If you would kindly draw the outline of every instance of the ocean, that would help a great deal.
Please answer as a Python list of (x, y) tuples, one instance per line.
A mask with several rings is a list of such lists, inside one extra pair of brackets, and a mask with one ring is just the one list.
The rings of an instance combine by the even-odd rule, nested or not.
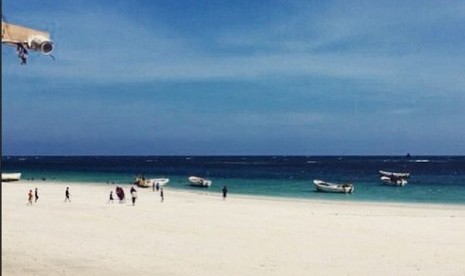
[[(2, 161), (2, 172), (22, 172), (21, 181), (38, 180), (74, 182), (107, 185), (113, 183), (130, 186), (137, 175), (141, 174), (148, 178), (166, 177), (170, 179), (168, 186), (173, 189), (194, 190), (203, 189), (190, 186), (187, 178), (193, 175), (210, 179), (214, 182), (210, 188), (202, 188), (206, 191), (220, 194), (224, 184), (228, 187), (230, 197), (236, 194), (308, 199), (316, 199), (346, 201), (358, 201), (457, 204), (465, 204), (465, 156), (422, 156), (418, 157), (396, 156), (3, 156)], [(317, 192), (313, 184), (314, 179), (340, 183), (351, 182), (356, 186), (353, 194), (338, 194)], [(411, 173), (408, 184), (402, 187), (383, 185), (380, 179), (379, 170)]]

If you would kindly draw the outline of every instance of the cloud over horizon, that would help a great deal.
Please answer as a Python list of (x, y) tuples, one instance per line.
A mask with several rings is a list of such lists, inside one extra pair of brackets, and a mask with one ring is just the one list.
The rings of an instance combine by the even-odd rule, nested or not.
[[(241, 144), (259, 144), (255, 135), (272, 136), (284, 128), (289, 134), (263, 147), (263, 153), (278, 151), (284, 142), (295, 143), (295, 137), (301, 137), (306, 142), (292, 151), (334, 153), (321, 137), (328, 134), (334, 142), (341, 135), (352, 141), (359, 139), (366, 144), (360, 154), (379, 153), (379, 141), (392, 139), (389, 135), (396, 135), (395, 143), (400, 145), (387, 147), (386, 152), (401, 152), (418, 144), (417, 132), (425, 138), (442, 137), (443, 145), (439, 152), (465, 154), (465, 148), (457, 144), (457, 137), (465, 134), (465, 130), (458, 126), (463, 115), (465, 79), (462, 72), (465, 65), (464, 46), (465, 4), (459, 0), (442, 4), (432, 1), (391, 2), (287, 1), (272, 1), (272, 5), (259, 2), (238, 1), (219, 3), (208, 1), (190, 1), (179, 3), (160, 1), (132, 3), (117, 0), (110, 6), (103, 2), (74, 1), (68, 5), (46, 1), (39, 7), (22, 2), (5, 1), (8, 20), (13, 23), (31, 24), (38, 29), (45, 25), (56, 43), (56, 62), (32, 53), (28, 66), (19, 66), (13, 49), (2, 47), (3, 107), (4, 153), (19, 152), (19, 145), (12, 143), (15, 136), (25, 135), (25, 129), (31, 130), (38, 140), (51, 139), (40, 134), (42, 127), (50, 133), (60, 132), (46, 125), (55, 120), (52, 125), (66, 129), (65, 133), (79, 137), (86, 127), (72, 110), (76, 108), (102, 129), (97, 135), (131, 143), (135, 139), (114, 128), (111, 123), (123, 124), (120, 128), (165, 129), (170, 135), (157, 131), (147, 131), (154, 141), (176, 139), (189, 132), (192, 145), (203, 139), (200, 133), (193, 133), (191, 126), (201, 125), (217, 144), (232, 139)], [(228, 138), (214, 133), (225, 133), (224, 125), (232, 129), (231, 134), (248, 130), (243, 136)], [(214, 117), (208, 112), (196, 119), (197, 109), (190, 108), (186, 102), (201, 109), (216, 109)], [(99, 147), (99, 141), (85, 145), (88, 152)], [(385, 124), (396, 130), (395, 134), (378, 126)], [(55, 112), (53, 105), (72, 107)], [(19, 123), (16, 119), (25, 108), (29, 108)], [(79, 127), (67, 130), (67, 122), (73, 122)], [(422, 146), (417, 150), (428, 154), (430, 147)], [(132, 109), (142, 108), (139, 115), (130, 114)], [(377, 129), (374, 133), (359, 134), (366, 129)], [(200, 152), (210, 153), (202, 142)], [(115, 108), (105, 108), (108, 98)], [(153, 110), (163, 110), (162, 114), (152, 115)], [(313, 146), (312, 137), (317, 143), (322, 150)], [(28, 104), (29, 99), (41, 107)], [(450, 109), (458, 113), (453, 116), (449, 114)], [(122, 111), (128, 118), (119, 116)], [(352, 152), (349, 145), (345, 152)], [(62, 114), (57, 119), (53, 114)]]

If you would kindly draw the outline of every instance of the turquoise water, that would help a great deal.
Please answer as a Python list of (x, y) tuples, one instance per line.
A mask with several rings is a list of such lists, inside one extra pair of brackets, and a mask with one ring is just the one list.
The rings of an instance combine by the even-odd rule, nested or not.
[[(174, 157), (145, 156), (99, 157), (95, 156), (79, 157), (52, 157), (17, 156), (2, 158), (2, 172), (22, 172), (23, 181), (30, 179), (39, 180), (43, 178), (54, 181), (80, 182), (98, 184), (116, 183), (123, 185), (130, 185), (137, 174), (144, 174), (146, 178), (165, 177), (170, 178), (169, 187), (186, 190), (196, 190), (200, 188), (189, 186), (188, 177), (194, 175), (208, 178), (213, 181), (212, 187), (203, 190), (220, 194), (223, 186), (227, 184), (230, 194), (259, 195), (265, 196), (348, 201), (366, 201), (465, 204), (465, 157), (461, 156), (450, 157), (446, 156), (397, 157), (387, 156), (364, 157), (356, 156), (231, 156), (201, 157), (178, 156)], [(333, 182), (354, 182), (356, 191), (352, 194), (337, 194), (316, 192), (313, 183), (313, 178)], [(383, 185), (379, 180), (378, 170), (410, 172), (412, 176), (405, 187), (395, 187)]]

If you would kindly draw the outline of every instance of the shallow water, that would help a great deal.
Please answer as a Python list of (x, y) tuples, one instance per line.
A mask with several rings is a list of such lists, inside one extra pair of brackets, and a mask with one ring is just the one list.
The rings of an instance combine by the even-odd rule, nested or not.
[[(179, 189), (199, 189), (190, 186), (187, 178), (192, 175), (208, 178), (214, 182), (207, 191), (221, 193), (222, 185), (227, 185), (230, 193), (300, 198), (334, 200), (400, 202), (465, 204), (465, 156), (425, 156), (415, 157), (385, 156), (221, 156), (210, 157), (190, 156), (41, 156), (15, 156), (13, 157), (2, 157), (2, 172), (22, 172), (22, 180), (39, 179), (74, 182), (97, 183), (101, 184), (114, 183), (130, 185), (137, 174), (142, 174), (147, 178), (166, 177), (170, 179), (169, 186)], [(336, 194), (316, 192), (313, 183), (313, 178), (333, 182), (351, 182), (355, 184), (355, 192), (351, 194)], [(379, 179), (378, 170), (410, 172), (411, 176), (407, 185), (403, 187), (394, 187), (383, 185)]]

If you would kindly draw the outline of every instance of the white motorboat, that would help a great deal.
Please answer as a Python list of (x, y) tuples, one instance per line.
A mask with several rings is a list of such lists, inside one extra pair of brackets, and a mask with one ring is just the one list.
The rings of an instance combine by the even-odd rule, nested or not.
[(410, 173), (399, 173), (384, 171), (380, 170), (379, 173), (383, 176), (389, 177), (402, 178), (408, 178), (410, 177)]
[(315, 186), (318, 191), (326, 192), (339, 193), (352, 193), (354, 190), (354, 185), (350, 183), (341, 184), (331, 183), (319, 180), (315, 180), (313, 181)]
[(151, 183), (152, 181), (152, 186), (156, 186), (158, 183), (159, 187), (166, 186), (164, 185), (168, 184), (169, 180), (168, 178), (153, 178), (155, 179), (150, 179)]
[(2, 182), (6, 182), (19, 181), (21, 177), (21, 173), (2, 173)]
[(169, 179), (167, 178), (160, 178), (146, 179), (142, 176), (137, 176), (134, 182), (135, 185), (142, 188), (147, 188), (155, 186), (158, 182), (159, 187), (166, 185), (169, 181)]
[(409, 182), (404, 178), (400, 178), (384, 176), (381, 176), (380, 178), (383, 183), (387, 185), (398, 186), (403, 186), (407, 184)]
[(379, 172), (381, 175), (380, 179), (383, 183), (383, 184), (395, 186), (403, 186), (407, 184), (408, 183), (407, 178), (411, 177), (410, 176), (410, 173), (401, 173), (389, 172), (380, 170)]
[(189, 178), (189, 182), (190, 180), (192, 186), (203, 187), (210, 187), (212, 183), (212, 181), (207, 179), (204, 179), (200, 177), (194, 176), (190, 176)]

